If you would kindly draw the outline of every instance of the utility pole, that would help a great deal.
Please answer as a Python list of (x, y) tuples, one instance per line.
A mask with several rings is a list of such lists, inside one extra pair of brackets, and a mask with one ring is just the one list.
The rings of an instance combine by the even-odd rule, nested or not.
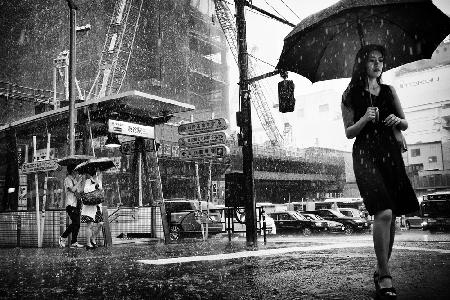
[(75, 117), (76, 113), (75, 108), (75, 101), (74, 97), (75, 93), (76, 64), (76, 13), (77, 7), (73, 0), (67, 0), (68, 5), (70, 10), (70, 41), (69, 64), (69, 155), (75, 155)]
[(243, 161), (244, 188), (245, 198), (245, 210), (246, 236), (247, 246), (256, 246), (257, 242), (256, 205), (254, 195), (253, 157), (252, 142), (251, 106), (248, 78), (248, 61), (246, 37), (246, 24), (244, 11), (246, 0), (235, 0), (236, 14), (236, 22), (238, 45), (238, 60), (240, 77), (239, 84), (239, 94), (241, 105), (241, 111), (237, 114), (238, 124), (241, 130)]

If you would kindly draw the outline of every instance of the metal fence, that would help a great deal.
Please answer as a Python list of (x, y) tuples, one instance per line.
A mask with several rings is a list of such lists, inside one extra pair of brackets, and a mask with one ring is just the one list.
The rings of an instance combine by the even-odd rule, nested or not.
[[(108, 219), (112, 240), (112, 244), (118, 244), (133, 238), (147, 238), (151, 237), (160, 239), (164, 238), (159, 207), (121, 207), (117, 208), (108, 208)], [(0, 213), (0, 247), (38, 247), (36, 212), (32, 211), (11, 211)], [(67, 216), (65, 210), (46, 210), (43, 229), (43, 247), (59, 247), (59, 238), (70, 221)], [(87, 242), (85, 233), (86, 223), (81, 223), (80, 231), (78, 237), (78, 241), (83, 244)], [(103, 244), (105, 240), (105, 231), (103, 230), (98, 237), (98, 243)], [(153, 233), (151, 229), (152, 223), (152, 209), (155, 221)]]
[[(156, 206), (152, 207), (125, 207), (121, 206), (116, 208), (107, 208), (108, 216), (108, 230), (103, 230), (99, 234), (97, 242), (102, 246), (107, 239), (107, 233), (111, 234), (112, 245), (127, 243), (140, 239), (149, 239), (164, 240), (164, 232), (163, 228), (160, 208)], [(36, 211), (12, 211), (0, 213), (0, 247), (38, 247), (38, 243), (36, 217)], [(66, 228), (70, 221), (65, 211), (60, 209), (58, 210), (49, 210), (45, 211), (45, 218), (43, 222), (43, 236), (42, 247), (59, 247), (59, 238)], [(243, 208), (222, 208), (215, 211), (220, 214), (220, 219), (216, 222), (220, 224), (221, 229), (213, 233), (227, 235), (231, 239), (232, 234), (238, 234), (245, 235), (246, 230), (245, 225), (245, 214)], [(263, 214), (261, 208), (257, 208), (257, 226), (258, 234), (262, 234), (265, 242), (267, 232)], [(82, 244), (86, 244), (86, 223), (81, 223), (80, 231), (78, 237), (78, 242)], [(198, 211), (192, 211), (189, 215), (198, 215)], [(202, 237), (202, 231), (197, 232), (193, 231), (193, 233), (198, 233), (198, 237)], [(169, 221), (169, 233), (173, 226)]]

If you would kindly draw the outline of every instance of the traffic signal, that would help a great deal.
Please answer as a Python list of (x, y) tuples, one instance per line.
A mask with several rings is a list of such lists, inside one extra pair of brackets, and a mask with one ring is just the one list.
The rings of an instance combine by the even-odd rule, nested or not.
[(295, 102), (294, 93), (295, 85), (292, 80), (284, 80), (278, 83), (279, 109), (280, 113), (293, 112), (295, 107)]
[(230, 173), (225, 173), (225, 207), (240, 207), (245, 206), (244, 178), (244, 174), (239, 172), (234, 172)]

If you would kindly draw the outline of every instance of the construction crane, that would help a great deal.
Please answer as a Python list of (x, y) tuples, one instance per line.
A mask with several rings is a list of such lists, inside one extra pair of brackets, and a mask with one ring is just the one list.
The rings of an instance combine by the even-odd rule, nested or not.
[[(272, 145), (277, 146), (284, 146), (284, 139), (276, 125), (275, 120), (271, 112), (266, 98), (258, 81), (255, 81), (251, 83), (253, 95), (252, 98), (252, 103), (256, 111), (262, 126), (266, 133)], [(236, 62), (238, 61), (237, 38), (236, 26), (234, 22), (234, 17), (225, 0), (214, 0), (216, 15), (225, 36), (231, 52)], [(254, 64), (249, 59), (249, 64), (248, 68), (250, 77), (256, 77)]]
[(87, 97), (88, 100), (103, 97), (112, 94), (117, 94), (120, 90), (127, 72), (128, 64), (130, 59), (142, 8), (143, 0), (117, 0), (115, 4), (99, 63), (99, 70)]
[[(8, 99), (17, 99), (23, 101), (27, 101), (37, 103), (41, 103), (51, 105), (57, 105), (54, 101), (54, 91), (48, 90), (38, 89), (22, 86), (8, 82), (0, 81), (0, 96), (4, 96)], [(57, 95), (58, 97), (62, 97), (64, 95), (58, 92)]]

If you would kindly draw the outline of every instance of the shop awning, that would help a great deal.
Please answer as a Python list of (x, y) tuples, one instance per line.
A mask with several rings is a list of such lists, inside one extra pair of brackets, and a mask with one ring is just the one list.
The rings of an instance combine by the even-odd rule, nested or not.
[[(81, 118), (89, 112), (89, 118), (94, 122), (99, 122), (106, 123), (109, 118), (120, 120), (124, 120), (154, 126), (166, 122), (175, 114), (190, 111), (196, 109), (193, 105), (149, 94), (134, 90), (112, 95), (91, 101), (78, 103), (75, 106), (78, 113), (78, 118)], [(61, 108), (39, 114), (10, 123), (0, 127), (0, 132), (11, 127), (18, 127), (29, 126), (29, 124), (37, 124), (43, 122), (50, 122), (64, 119), (68, 119), (68, 107)]]

